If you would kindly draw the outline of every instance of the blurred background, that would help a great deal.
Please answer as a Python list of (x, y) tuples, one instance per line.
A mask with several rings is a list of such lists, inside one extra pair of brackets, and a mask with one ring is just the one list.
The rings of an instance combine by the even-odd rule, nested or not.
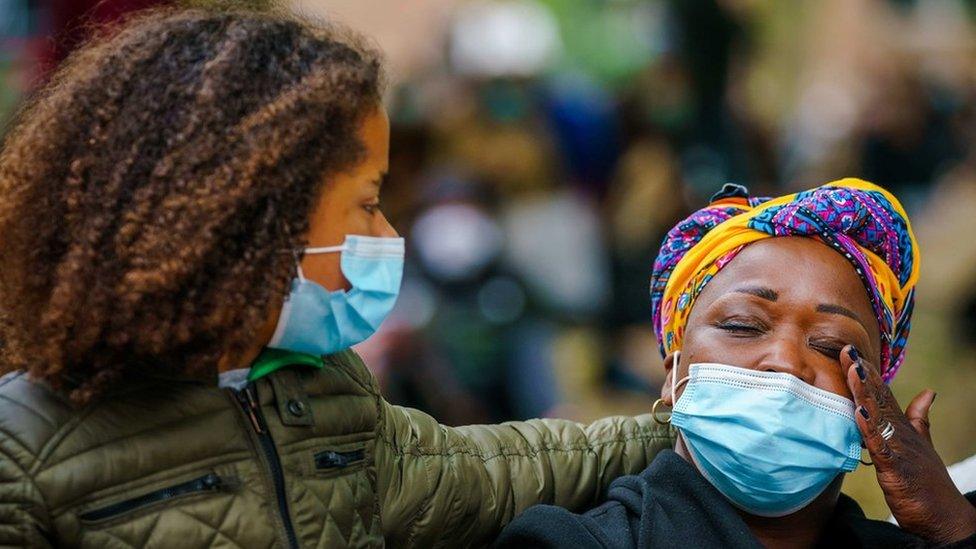
[[(650, 321), (648, 279), (657, 248), (666, 230), (728, 181), (745, 184), (756, 194), (780, 194), (855, 175), (889, 187), (912, 213), (924, 260), (910, 353), (893, 387), (902, 404), (926, 386), (940, 392), (932, 417), (935, 444), (948, 464), (976, 453), (976, 401), (968, 394), (976, 385), (976, 100), (976, 0), (294, 0), (289, 10), (340, 21), (371, 37), (389, 58), (387, 104), (392, 120), (391, 176), (383, 198), (385, 212), (409, 244), (407, 272), (398, 306), (379, 334), (359, 347), (392, 402), (417, 407), (452, 425), (546, 416), (588, 421), (605, 415), (647, 413), (664, 376)], [(86, 35), (88, 25), (112, 22), (128, 11), (162, 3), (156, 0), (0, 0), (0, 124), (9, 119), (19, 104)], [(874, 518), (888, 514), (870, 467), (848, 476), (846, 487)]]

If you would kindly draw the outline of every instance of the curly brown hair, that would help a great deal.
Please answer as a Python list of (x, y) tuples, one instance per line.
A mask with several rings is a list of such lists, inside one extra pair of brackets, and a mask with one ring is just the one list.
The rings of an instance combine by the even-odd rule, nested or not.
[(20, 112), (0, 151), (0, 312), (0, 360), (4, 370), (25, 369), (82, 404), (132, 372), (147, 368), (194, 377), (213, 375), (220, 356), (242, 352), (283, 296), (294, 273), (294, 257), (283, 252), (302, 247), (311, 210), (330, 176), (354, 165), (365, 152), (356, 134), (363, 120), (380, 102), (382, 79), (380, 56), (349, 31), (278, 14), (185, 9), (146, 12), (98, 38), (72, 55), (46, 88)]

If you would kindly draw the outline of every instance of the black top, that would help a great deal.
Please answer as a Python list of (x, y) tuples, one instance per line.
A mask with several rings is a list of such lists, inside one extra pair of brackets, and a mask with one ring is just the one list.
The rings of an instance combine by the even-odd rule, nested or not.
[[(507, 526), (496, 542), (496, 547), (547, 547), (570, 548), (597, 547), (615, 548), (710, 547), (758, 549), (762, 547), (733, 506), (690, 464), (670, 449), (660, 453), (648, 468), (638, 475), (621, 477), (611, 484), (606, 502), (584, 514), (575, 514), (556, 506), (540, 505), (531, 507)], [(826, 548), (847, 547), (879, 548), (928, 547), (928, 543), (890, 523), (866, 518), (857, 503), (842, 494), (817, 546)], [(976, 536), (950, 546), (954, 548), (976, 547)], [(976, 502), (974, 493), (966, 497)]]

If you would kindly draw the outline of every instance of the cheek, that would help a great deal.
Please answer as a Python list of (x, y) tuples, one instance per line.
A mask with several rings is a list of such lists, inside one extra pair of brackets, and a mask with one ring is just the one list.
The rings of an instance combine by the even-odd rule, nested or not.
[(743, 368), (752, 368), (762, 359), (761, 344), (754, 339), (745, 339), (733, 340), (721, 331), (707, 327), (687, 330), (683, 345), (681, 360), (684, 366), (693, 363), (720, 363)]
[(819, 388), (847, 398), (853, 401), (853, 397), (846, 381), (846, 372), (843, 371), (839, 363), (834, 362), (829, 367), (825, 367), (817, 370), (817, 372), (814, 385)]
[(367, 213), (359, 204), (350, 206), (348, 210), (344, 212), (342, 225), (343, 235), (362, 235), (369, 236), (373, 235), (372, 223), (372, 216)]
[(323, 286), (330, 291), (335, 291), (344, 289), (348, 290), (350, 286), (348, 282), (342, 274), (341, 269), (341, 254), (335, 253), (326, 254), (306, 255), (302, 262), (302, 269), (305, 276), (309, 279)]
[[(685, 375), (688, 364), (709, 362), (725, 364), (742, 368), (759, 369), (767, 354), (769, 343), (761, 338), (732, 338), (717, 329), (699, 328), (688, 332), (682, 351), (681, 365), (682, 371), (681, 375)], [(850, 399), (851, 394), (846, 381), (846, 375), (837, 361), (828, 358), (813, 350), (802, 350), (803, 354), (804, 369), (813, 369), (813, 376), (803, 378), (809, 383), (819, 388)]]
[(372, 231), (370, 217), (359, 207), (348, 207), (331, 212), (328, 222), (323, 223), (318, 233), (310, 242), (316, 245), (341, 245), (347, 235), (371, 235)]

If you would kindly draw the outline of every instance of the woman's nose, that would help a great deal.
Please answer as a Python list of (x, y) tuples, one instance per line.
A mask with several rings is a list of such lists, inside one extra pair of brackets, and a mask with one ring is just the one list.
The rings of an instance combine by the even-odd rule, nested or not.
[(756, 368), (761, 371), (788, 373), (808, 383), (812, 384), (814, 380), (814, 370), (805, 363), (805, 343), (800, 337), (794, 338), (784, 337), (770, 342), (766, 352)]
[(374, 230), (373, 232), (374, 236), (383, 237), (399, 237), (399, 234), (393, 226), (389, 222), (384, 214), (380, 213), (374, 226)]

